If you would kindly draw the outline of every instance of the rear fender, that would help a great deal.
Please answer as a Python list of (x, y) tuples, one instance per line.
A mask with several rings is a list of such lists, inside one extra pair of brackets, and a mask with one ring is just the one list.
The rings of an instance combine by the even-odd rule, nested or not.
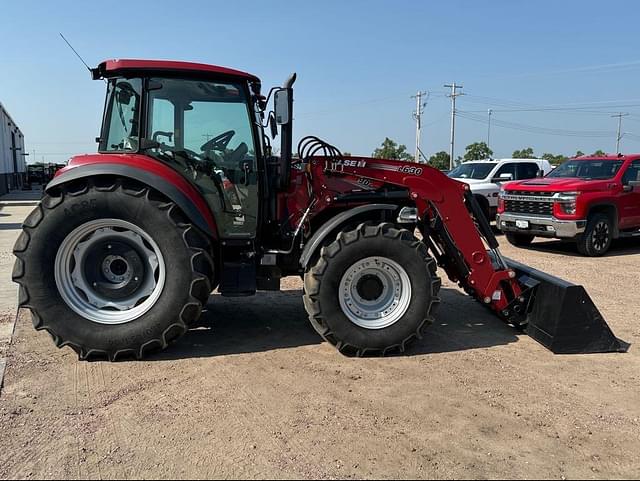
[(192, 223), (212, 238), (217, 239), (218, 235), (215, 220), (206, 202), (200, 192), (179, 173), (167, 165), (142, 155), (124, 155), (96, 154), (76, 157), (71, 160), (68, 166), (60, 170), (44, 190), (48, 193), (69, 182), (81, 179), (104, 175), (128, 178), (141, 182), (156, 190), (168, 198), (180, 208)]
[(335, 216), (325, 223), (318, 229), (307, 243), (300, 257), (300, 264), (302, 268), (306, 270), (309, 265), (323, 246), (329, 241), (334, 240), (336, 235), (345, 227), (357, 219), (364, 222), (367, 217), (372, 218), (376, 212), (389, 214), (400, 209), (399, 205), (387, 204), (371, 204), (356, 207), (345, 211)]

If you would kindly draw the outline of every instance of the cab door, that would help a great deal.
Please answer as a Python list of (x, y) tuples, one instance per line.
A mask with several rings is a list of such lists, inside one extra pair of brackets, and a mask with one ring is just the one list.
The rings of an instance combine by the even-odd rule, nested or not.
[(620, 229), (627, 229), (640, 228), (640, 187), (632, 187), (630, 184), (631, 181), (640, 181), (640, 159), (634, 161), (629, 165), (622, 178), (623, 191), (620, 196)]
[(238, 83), (179, 79), (153, 79), (148, 101), (149, 137), (160, 145), (155, 151), (161, 160), (171, 163), (196, 185), (213, 211), (221, 239), (254, 239), (257, 234), (259, 207), (259, 192), (256, 147), (251, 121), (248, 95), (244, 86)]

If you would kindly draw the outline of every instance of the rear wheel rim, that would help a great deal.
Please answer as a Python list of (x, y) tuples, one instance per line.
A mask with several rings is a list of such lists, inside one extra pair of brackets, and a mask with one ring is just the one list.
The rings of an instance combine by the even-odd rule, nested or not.
[(128, 323), (142, 316), (152, 308), (159, 299), (165, 284), (166, 270), (164, 259), (156, 242), (141, 228), (131, 223), (118, 219), (99, 219), (82, 224), (65, 237), (58, 250), (55, 260), (55, 281), (59, 292), (65, 303), (80, 316), (99, 324), (114, 325)]
[(408, 310), (411, 298), (411, 281), (405, 269), (398, 263), (386, 257), (373, 256), (361, 259), (350, 266), (343, 275), (339, 287), (339, 302), (343, 312), (349, 320), (358, 326), (367, 329), (375, 330), (387, 328), (400, 320)]
[(610, 229), (608, 223), (604, 221), (601, 221), (596, 224), (592, 237), (592, 244), (595, 250), (599, 252), (603, 251), (606, 248), (610, 241)]

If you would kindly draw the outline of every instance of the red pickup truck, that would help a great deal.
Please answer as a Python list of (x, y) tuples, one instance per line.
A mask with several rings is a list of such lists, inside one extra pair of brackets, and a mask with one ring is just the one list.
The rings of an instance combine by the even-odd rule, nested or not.
[(508, 241), (517, 246), (528, 246), (535, 237), (559, 238), (576, 242), (579, 252), (588, 256), (600, 256), (606, 253), (615, 238), (640, 236), (640, 154), (628, 155), (619, 154), (602, 157), (585, 156), (567, 160), (545, 177), (503, 184), (499, 197), (497, 225), (506, 235)]

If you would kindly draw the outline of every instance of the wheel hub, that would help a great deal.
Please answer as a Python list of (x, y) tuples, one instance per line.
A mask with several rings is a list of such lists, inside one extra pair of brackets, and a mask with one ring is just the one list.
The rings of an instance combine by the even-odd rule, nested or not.
[(361, 259), (348, 268), (343, 275), (339, 288), (339, 300), (342, 311), (350, 321), (359, 326), (368, 329), (382, 329), (390, 326), (402, 318), (409, 306), (411, 298), (411, 283), (409, 277), (404, 268), (390, 258), (374, 256)]
[(381, 296), (384, 291), (385, 286), (381, 280), (376, 276), (371, 274), (367, 274), (362, 276), (359, 280), (356, 287), (357, 292), (361, 298), (367, 301), (373, 301), (377, 299)]
[(157, 245), (145, 231), (130, 223), (116, 219), (102, 219), (84, 224), (76, 229), (65, 238), (58, 251), (56, 258), (55, 277), (59, 292), (67, 304), (77, 313), (90, 320), (104, 324), (119, 324), (132, 321), (143, 314), (155, 304), (163, 289), (165, 280), (165, 268), (163, 258)]

